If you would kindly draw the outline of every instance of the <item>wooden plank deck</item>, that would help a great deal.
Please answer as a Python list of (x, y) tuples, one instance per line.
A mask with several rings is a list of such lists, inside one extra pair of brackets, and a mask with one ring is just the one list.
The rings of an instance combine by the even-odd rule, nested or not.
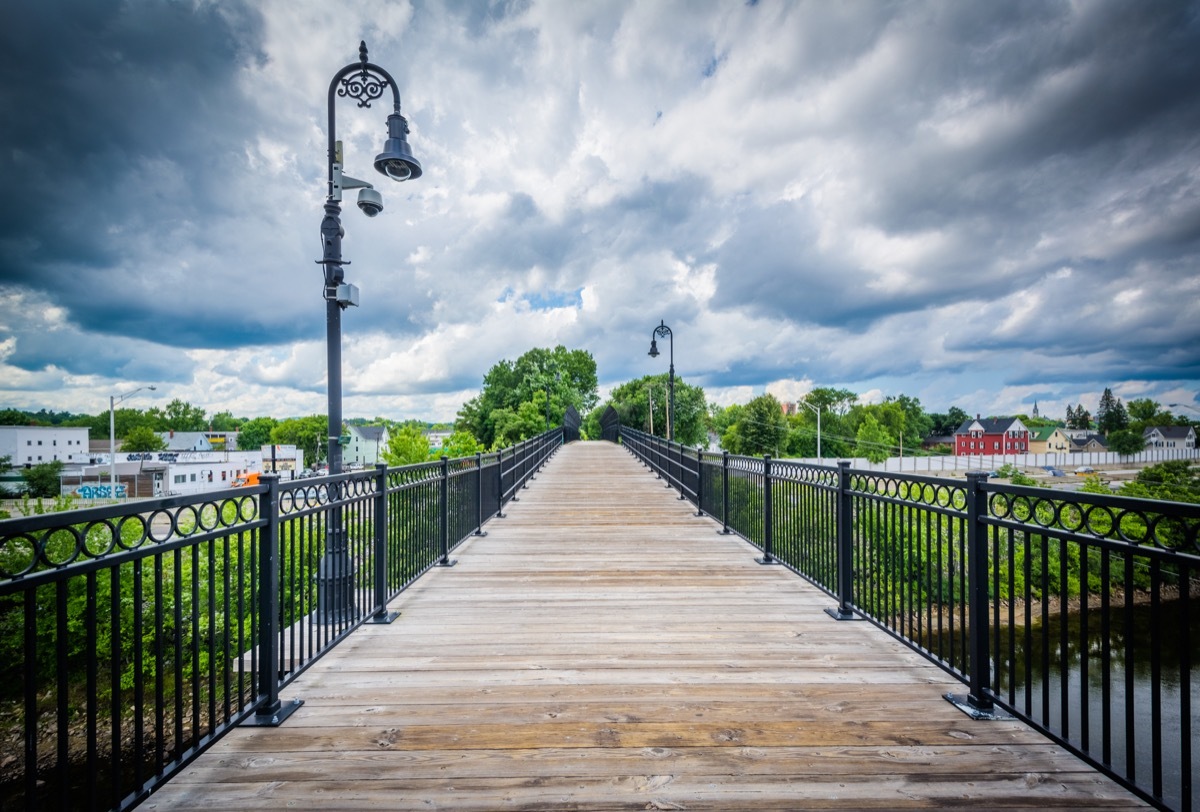
[(608, 443), (576, 443), (563, 449), (484, 538), (471, 539), (456, 551), (457, 567), (432, 571), (392, 604), (403, 615), (390, 626), (365, 626), (297, 680), (283, 698), (302, 697), (306, 703), (280, 728), (242, 728), (229, 735), (142, 805), (149, 810), (352, 809), (889, 809), (961, 806), (1026, 809), (1142, 807), (1137, 799), (1019, 722), (974, 722), (941, 698), (963, 686), (868, 623), (837, 623), (821, 611), (833, 601), (782, 567), (759, 566), (752, 547), (700, 517), (621, 449)]

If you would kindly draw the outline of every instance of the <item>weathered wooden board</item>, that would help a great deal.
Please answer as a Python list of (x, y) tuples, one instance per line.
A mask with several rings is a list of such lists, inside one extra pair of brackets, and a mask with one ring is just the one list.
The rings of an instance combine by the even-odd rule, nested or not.
[(834, 600), (783, 568), (755, 564), (756, 549), (702, 517), (616, 445), (586, 442), (565, 447), (483, 538), (472, 538), (453, 552), (460, 565), (430, 572), (392, 603), (403, 615), (390, 626), (365, 626), (297, 679), (284, 695), (306, 702), (280, 729), (246, 728), (227, 736), (142, 806), (153, 810), (254, 809), (898, 809), (957, 806), (1040, 809), (1139, 808), (1138, 799), (1018, 722), (973, 722), (941, 697), (964, 686), (868, 623), (836, 623), (821, 611)]

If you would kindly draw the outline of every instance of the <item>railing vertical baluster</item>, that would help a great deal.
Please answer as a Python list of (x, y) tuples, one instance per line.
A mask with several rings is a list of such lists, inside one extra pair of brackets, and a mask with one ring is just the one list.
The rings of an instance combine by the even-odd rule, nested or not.
[(397, 611), (389, 612), (387, 608), (387, 587), (388, 549), (387, 541), (388, 521), (388, 494), (387, 471), (388, 467), (386, 463), (376, 463), (375, 494), (374, 560), (373, 564), (375, 599), (376, 609), (372, 616), (365, 622), (373, 624), (387, 624), (393, 622), (401, 613)]
[(487, 536), (486, 532), (482, 530), (483, 518), (483, 472), (482, 453), (476, 452), (476, 476), (477, 528), (473, 535), (478, 536)]
[(838, 461), (838, 487), (835, 499), (836, 509), (835, 521), (836, 539), (836, 578), (839, 603), (837, 607), (824, 610), (833, 618), (840, 621), (862, 620), (853, 610), (854, 597), (853, 570), (853, 539), (851, 515), (852, 509), (849, 468), (850, 461)]
[(756, 559), (758, 563), (766, 565), (781, 563), (773, 556), (773, 498), (772, 493), (773, 489), (771, 473), (771, 455), (763, 455), (763, 487), (764, 491), (763, 506), (763, 557)]
[(946, 698), (972, 717), (978, 719), (1008, 718), (996, 709), (990, 691), (991, 686), (988, 605), (988, 531), (984, 521), (987, 510), (987, 494), (983, 487), (986, 477), (984, 472), (967, 472), (967, 567), (968, 621), (967, 625), (968, 683), (969, 693), (965, 698), (947, 693)]
[(729, 452), (723, 449), (722, 456), (722, 499), (723, 503), (722, 512), (723, 525), (722, 530), (718, 532), (723, 535), (728, 535), (732, 533), (729, 527), (730, 498), (729, 477)]
[(265, 522), (260, 534), (259, 570), (257, 574), (259, 594), (258, 651), (258, 691), (256, 713), (245, 723), (252, 726), (279, 727), (304, 701), (294, 698), (291, 704), (283, 706), (279, 698), (279, 560), (279, 479), (277, 474), (264, 474), (259, 480), (267, 486), (267, 492), (260, 496), (259, 508)]
[(442, 454), (441, 461), (440, 494), (440, 526), (439, 530), (440, 542), (440, 559), (437, 566), (444, 567), (452, 567), (458, 562), (449, 558), (449, 458)]
[(496, 517), (502, 519), (506, 517), (503, 511), (505, 500), (503, 459), (504, 449), (500, 449), (497, 456), (497, 510)]
[(703, 452), (699, 446), (697, 446), (696, 453), (696, 501), (697, 511), (695, 515), (698, 517), (704, 516), (703, 501), (704, 488), (703, 487)]

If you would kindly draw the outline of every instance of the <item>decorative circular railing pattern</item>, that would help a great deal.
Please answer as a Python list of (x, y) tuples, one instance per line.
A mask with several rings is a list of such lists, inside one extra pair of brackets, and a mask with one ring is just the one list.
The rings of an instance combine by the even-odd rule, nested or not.
[(1077, 501), (1064, 499), (1061, 493), (1046, 496), (1021, 493), (991, 492), (988, 501), (989, 520), (1014, 522), (1072, 535), (1195, 554), (1200, 554), (1200, 517), (1189, 517), (1174, 511), (1166, 513), (1161, 504), (1129, 500)]
[(258, 516), (258, 500), (254, 494), (217, 500), (210, 500), (173, 507), (159, 507), (147, 513), (89, 519), (84, 511), (79, 524), (53, 526), (38, 530), (26, 530), (0, 537), (0, 580), (14, 579), (47, 569), (55, 569), (168, 542), (211, 534), (251, 522)]

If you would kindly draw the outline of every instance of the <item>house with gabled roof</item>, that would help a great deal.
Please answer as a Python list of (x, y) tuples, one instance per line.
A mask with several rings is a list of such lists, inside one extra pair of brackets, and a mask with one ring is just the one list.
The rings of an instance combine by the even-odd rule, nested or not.
[(955, 456), (968, 456), (1016, 454), (1029, 454), (1030, 431), (1019, 418), (1012, 417), (992, 418), (982, 418), (978, 417), (964, 421), (955, 434)]
[(374, 467), (378, 462), (383, 462), (383, 452), (387, 450), (390, 436), (386, 426), (370, 426), (348, 425), (349, 442), (343, 451), (343, 462), (348, 466)]
[(1197, 448), (1197, 436), (1193, 426), (1156, 426), (1146, 428), (1143, 433), (1146, 448)]

